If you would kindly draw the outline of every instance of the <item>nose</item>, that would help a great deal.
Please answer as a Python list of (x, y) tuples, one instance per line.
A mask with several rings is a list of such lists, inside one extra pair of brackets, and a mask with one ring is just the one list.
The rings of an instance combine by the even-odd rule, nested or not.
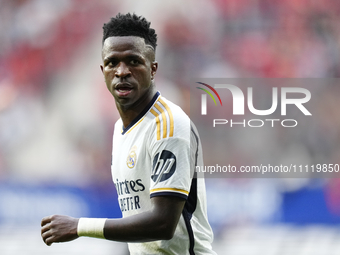
[(131, 74), (131, 73), (128, 67), (124, 62), (120, 62), (117, 67), (115, 75), (116, 75), (116, 77), (120, 78), (125, 77)]

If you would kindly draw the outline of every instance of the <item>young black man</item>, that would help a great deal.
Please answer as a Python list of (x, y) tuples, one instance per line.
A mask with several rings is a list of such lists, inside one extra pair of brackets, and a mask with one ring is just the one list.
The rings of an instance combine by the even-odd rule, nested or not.
[(212, 251), (211, 244), (213, 235), (207, 219), (204, 179), (194, 176), (195, 165), (203, 165), (202, 152), (199, 137), (196, 129), (182, 109), (160, 95), (153, 82), (159, 65), (155, 60), (155, 52), (157, 44), (157, 35), (145, 18), (132, 14), (119, 14), (103, 26), (104, 32), (102, 44), (102, 63), (101, 68), (107, 87), (114, 99), (121, 118), (116, 122), (114, 130), (111, 171), (123, 217), (119, 219), (73, 218), (68, 216), (54, 215), (42, 219), (42, 238), (47, 245), (57, 242), (71, 241), (81, 236), (104, 238), (110, 240), (128, 242), (130, 254), (216, 254)]

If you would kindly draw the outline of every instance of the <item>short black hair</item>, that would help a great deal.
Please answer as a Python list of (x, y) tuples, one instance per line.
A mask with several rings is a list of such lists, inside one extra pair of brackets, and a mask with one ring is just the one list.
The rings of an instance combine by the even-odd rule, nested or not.
[(156, 50), (157, 42), (157, 35), (154, 29), (150, 28), (150, 23), (144, 17), (129, 13), (125, 14), (118, 13), (116, 16), (111, 18), (111, 20), (103, 25), (103, 35), (102, 44), (108, 37), (117, 36), (136, 36), (144, 38), (146, 44), (152, 46), (154, 50)]

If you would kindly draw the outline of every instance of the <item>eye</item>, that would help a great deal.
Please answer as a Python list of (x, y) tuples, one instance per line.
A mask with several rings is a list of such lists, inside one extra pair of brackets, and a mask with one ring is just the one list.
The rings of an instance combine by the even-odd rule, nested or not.
[(113, 59), (109, 59), (104, 63), (106, 67), (107, 66), (108, 68), (112, 68), (116, 66), (117, 65), (117, 61), (116, 60), (112, 58)]
[(113, 61), (111, 61), (107, 63), (107, 66), (109, 67), (113, 67), (117, 64)]
[(134, 59), (133, 59), (129, 62), (133, 65), (138, 65), (140, 62), (138, 60)]

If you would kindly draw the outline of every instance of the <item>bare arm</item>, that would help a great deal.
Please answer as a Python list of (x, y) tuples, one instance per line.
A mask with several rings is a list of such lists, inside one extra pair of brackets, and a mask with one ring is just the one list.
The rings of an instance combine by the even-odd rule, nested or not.
[(184, 206), (186, 200), (175, 197), (169, 196), (167, 197), (155, 197), (151, 199), (152, 207), (149, 211), (132, 216), (120, 219), (110, 219), (106, 221), (104, 229), (104, 235), (106, 239), (118, 241), (131, 242), (141, 242), (165, 239), (171, 239), (173, 235)]
[[(106, 220), (104, 228), (104, 235), (106, 239), (115, 241), (130, 242), (144, 242), (158, 240), (167, 240), (172, 238), (177, 225), (185, 203), (184, 199), (171, 196), (159, 196), (151, 198), (151, 202), (152, 206), (149, 211), (125, 218), (117, 219), (110, 219)], [(66, 216), (61, 216), (56, 215), (47, 217), (42, 220), (42, 226), (41, 233), (44, 241), (48, 246), (55, 242), (66, 242), (78, 238), (77, 231), (78, 219), (73, 218)]]

